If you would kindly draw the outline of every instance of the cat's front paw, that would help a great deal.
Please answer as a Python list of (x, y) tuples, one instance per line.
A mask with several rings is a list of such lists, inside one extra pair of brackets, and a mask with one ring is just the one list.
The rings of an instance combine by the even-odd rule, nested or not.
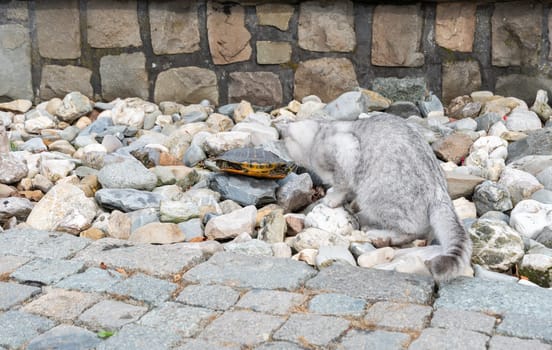
[(334, 190), (336, 189), (330, 188), (327, 192), (325, 197), (322, 199), (322, 203), (327, 206), (331, 208), (336, 208), (342, 205), (344, 202), (346, 195), (347, 194), (337, 191)]

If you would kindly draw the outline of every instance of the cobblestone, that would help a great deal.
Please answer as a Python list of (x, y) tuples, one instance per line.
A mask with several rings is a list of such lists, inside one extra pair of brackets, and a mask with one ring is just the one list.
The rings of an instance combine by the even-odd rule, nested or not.
[(90, 268), (82, 273), (72, 275), (64, 279), (56, 284), (55, 287), (60, 288), (84, 291), (87, 292), (104, 292), (108, 290), (117, 283), (122, 280), (123, 276), (119, 273), (113, 270), (106, 270), (98, 268)]
[(284, 315), (290, 312), (292, 308), (300, 305), (306, 298), (301, 294), (282, 291), (256, 290), (252, 290), (245, 294), (236, 305), (237, 307), (248, 308), (260, 312), (279, 315)]
[(137, 321), (148, 309), (142, 306), (137, 306), (114, 300), (103, 300), (84, 312), (83, 314), (79, 316), (79, 321), (83, 322), (88, 325), (91, 329), (99, 331), (102, 330), (115, 330), (129, 323)]
[(0, 310), (6, 310), (12, 306), (22, 302), (35, 295), (41, 292), (40, 288), (12, 283), (0, 282)]
[(170, 296), (176, 289), (177, 285), (168, 281), (162, 280), (139, 273), (138, 273), (118, 283), (108, 290), (108, 292), (133, 298), (137, 300), (144, 301), (154, 304), (158, 304), (168, 300)]
[(239, 292), (227, 286), (211, 285), (190, 285), (182, 291), (176, 300), (189, 305), (202, 307), (217, 310), (227, 310), (238, 301), (240, 294)]
[(9, 311), (0, 315), (0, 328), (2, 331), (0, 334), (0, 344), (9, 348), (17, 348), (33, 338), (46, 331), (54, 326), (54, 322), (46, 318), (19, 311)]
[(82, 328), (68, 325), (59, 325), (33, 339), (26, 348), (28, 350), (55, 349), (93, 349), (101, 340), (92, 332)]
[(432, 307), (412, 304), (405, 304), (385, 302), (378, 302), (368, 309), (365, 319), (369, 324), (403, 331), (413, 330), (414, 331), (423, 329), (428, 322), (432, 311)]
[(349, 332), (343, 339), (337, 349), (364, 349), (369, 348), (385, 350), (402, 349), (410, 342), (410, 336), (403, 333), (384, 331), (376, 330), (378, 331), (362, 331), (354, 330)]
[(486, 349), (486, 343), (489, 337), (480, 333), (463, 330), (450, 330), (431, 328), (427, 328), (421, 333), (420, 337), (413, 342), (408, 349), (411, 350), (434, 350), (446, 348), (447, 349), (456, 349), (460, 350), (465, 349)]
[(47, 293), (23, 307), (23, 310), (32, 313), (56, 319), (62, 321), (69, 321), (77, 317), (87, 308), (99, 301), (99, 296), (94, 294), (63, 290), (64, 289), (50, 289)]
[(21, 267), (12, 273), (10, 277), (22, 282), (37, 282), (41, 284), (48, 285), (55, 283), (66, 277), (76, 273), (83, 268), (84, 263), (77, 261), (50, 259), (36, 259)]
[(348, 328), (350, 323), (345, 319), (329, 316), (323, 316), (304, 314), (293, 314), (288, 320), (274, 335), (274, 339), (279, 340), (286, 340), (298, 343), (307, 342), (305, 343), (321, 346), (325, 346), (338, 337)]
[(354, 298), (346, 295), (331, 293), (321, 294), (313, 297), (309, 304), (309, 311), (315, 313), (338, 316), (360, 316), (363, 314), (366, 304), (364, 300), (358, 298)]
[(439, 328), (460, 329), (475, 331), (487, 334), (491, 334), (495, 325), (496, 321), (494, 317), (480, 313), (460, 310), (444, 309), (439, 309), (434, 312), (431, 323), (431, 327)]

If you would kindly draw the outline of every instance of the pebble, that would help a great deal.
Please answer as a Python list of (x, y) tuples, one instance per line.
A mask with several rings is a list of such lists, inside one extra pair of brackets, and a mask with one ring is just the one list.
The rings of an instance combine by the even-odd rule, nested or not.
[(366, 268), (374, 267), (374, 266), (386, 263), (392, 260), (395, 255), (395, 250), (390, 247), (384, 247), (377, 249), (368, 251), (358, 256), (357, 261), (359, 266)]
[(304, 223), (306, 228), (315, 228), (340, 235), (346, 235), (352, 232), (353, 230), (358, 229), (358, 223), (355, 218), (342, 207), (335, 208), (331, 208), (323, 204), (318, 204), (306, 215)]
[(552, 107), (548, 103), (548, 94), (546, 90), (538, 90), (533, 106), (531, 107), (531, 111), (535, 112), (540, 118), (544, 122), (548, 121), (552, 115)]
[(306, 229), (302, 231), (292, 238), (291, 243), (291, 247), (297, 251), (301, 251), (305, 249), (318, 249), (322, 246), (330, 246), (334, 245), (349, 246), (349, 241), (341, 235), (334, 232), (330, 232), (315, 228), (311, 227)]
[(157, 244), (167, 244), (179, 242), (183, 242), (186, 238), (185, 234), (181, 230), (178, 225), (171, 223), (162, 223), (152, 222), (138, 228), (132, 232), (128, 238), (129, 241), (134, 242)]
[(232, 200), (243, 206), (252, 205), (259, 206), (276, 202), (276, 190), (278, 186), (275, 180), (258, 179), (242, 176), (234, 176), (222, 174), (217, 174), (211, 179), (210, 186), (211, 189), (220, 193), (223, 198)]
[(487, 180), (476, 187), (473, 198), (477, 211), (477, 215), (481, 216), (490, 211), (497, 211), (502, 212), (507, 211), (513, 208), (512, 201), (507, 187), (503, 185)]
[(530, 198), (533, 193), (545, 187), (531, 174), (518, 169), (514, 169), (510, 167), (506, 167), (503, 171), (498, 182), (498, 184), (507, 188), (514, 206), (522, 200)]
[(69, 123), (74, 121), (80, 117), (87, 114), (92, 111), (92, 104), (90, 100), (85, 96), (79, 92), (71, 92), (64, 97), (61, 104), (60, 104), (55, 113), (61, 120)]
[(349, 250), (347, 246), (319, 246), (318, 253), (315, 259), (315, 263), (318, 268), (322, 268), (334, 263), (335, 262), (343, 262), (355, 266), (357, 265), (355, 259)]
[(278, 181), (279, 186), (276, 192), (276, 197), (278, 204), (282, 206), (286, 212), (294, 212), (303, 208), (312, 202), (313, 181), (308, 173), (299, 174), (291, 173), (283, 179)]
[(251, 205), (235, 211), (231, 213), (218, 216), (215, 217), (210, 220), (205, 227), (205, 236), (209, 239), (223, 239), (234, 238), (242, 233), (253, 234), (255, 226), (255, 222), (257, 210), (254, 206)]
[(538, 234), (546, 227), (552, 224), (552, 217), (550, 217), (549, 213), (552, 209), (552, 204), (546, 204), (530, 199), (528, 200), (524, 200), (518, 203), (511, 212), (510, 219), (510, 225), (518, 232), (522, 235), (529, 238), (533, 238)]
[(279, 134), (277, 130), (273, 127), (263, 125), (263, 124), (251, 122), (243, 122), (239, 123), (232, 128), (232, 132), (236, 132), (249, 133), (250, 137), (250, 141), (253, 146), (258, 146), (274, 141), (278, 140)]
[(131, 189), (152, 191), (156, 187), (157, 183), (157, 176), (138, 161), (130, 159), (125, 159), (119, 162), (114, 162), (102, 167), (98, 174), (98, 180), (101, 184), (103, 188), (110, 189)]
[(523, 132), (533, 130), (537, 130), (542, 128), (542, 124), (540, 119), (535, 112), (529, 111), (514, 111), (509, 114), (506, 120), (506, 126), (509, 130), (514, 131), (519, 131)]

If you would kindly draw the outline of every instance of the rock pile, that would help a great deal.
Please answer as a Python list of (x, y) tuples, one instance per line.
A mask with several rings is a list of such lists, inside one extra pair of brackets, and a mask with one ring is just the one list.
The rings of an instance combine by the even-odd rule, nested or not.
[(438, 247), (419, 240), (405, 247), (375, 248), (347, 208), (330, 208), (317, 201), (325, 191), (313, 173), (292, 174), (281, 180), (259, 179), (217, 172), (211, 158), (238, 147), (260, 146), (286, 159), (275, 125), (279, 122), (315, 117), (336, 120), (367, 118), (382, 111), (390, 111), (417, 125), (442, 163), (457, 211), (473, 241), (475, 274), (487, 278), (504, 278), (498, 272), (517, 275), (521, 283), (535, 283), (544, 287), (552, 286), (552, 151), (551, 108), (548, 104), (546, 92), (540, 90), (533, 107), (518, 98), (498, 96), (488, 91), (476, 91), (468, 96), (458, 96), (447, 107), (433, 94), (418, 102), (392, 101), (372, 91), (359, 89), (344, 93), (326, 105), (317, 96), (309, 96), (272, 111), (255, 107), (245, 101), (216, 108), (207, 101), (190, 105), (167, 102), (155, 104), (136, 98), (117, 99), (108, 103), (91, 101), (79, 92), (70, 92), (64, 99), (54, 98), (33, 107), (29, 101), (17, 100), (0, 106), (0, 230), (22, 227), (65, 232), (95, 240), (106, 238), (161, 244), (215, 240), (227, 251), (298, 259), (320, 267), (336, 262), (373, 268), (429, 274), (423, 261), (439, 253)]

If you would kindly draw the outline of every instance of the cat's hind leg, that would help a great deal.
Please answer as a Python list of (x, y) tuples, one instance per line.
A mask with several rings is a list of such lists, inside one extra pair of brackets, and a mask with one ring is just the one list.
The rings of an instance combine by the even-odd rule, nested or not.
[(366, 234), (371, 244), (378, 248), (389, 246), (398, 246), (406, 244), (411, 242), (417, 237), (414, 235), (405, 233), (401, 233), (396, 231), (383, 229), (372, 229), (364, 227), (362, 229)]

